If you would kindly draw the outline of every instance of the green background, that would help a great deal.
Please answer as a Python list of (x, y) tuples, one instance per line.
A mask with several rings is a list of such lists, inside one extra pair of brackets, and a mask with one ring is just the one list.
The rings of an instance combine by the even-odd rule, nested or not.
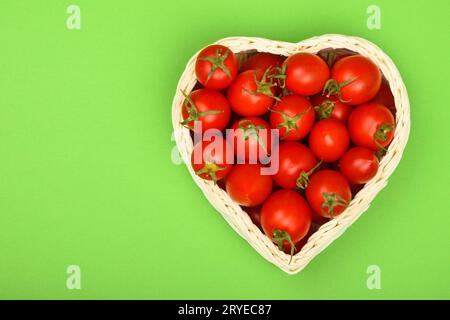
[[(449, 116), (448, 63), (449, 1), (287, 1), (282, 5), (273, 1), (165, 1), (47, 0), (33, 1), (1, 0), (0, 5), (0, 298), (98, 298), (155, 299), (178, 298), (263, 298), (286, 299), (343, 298), (450, 298), (450, 215), (447, 207), (450, 188), (448, 126)], [(223, 37), (238, 35), (258, 36), (293, 42), (324, 33), (338, 33), (361, 36), (379, 45), (392, 57), (402, 74), (410, 96), (412, 131), (401, 163), (371, 207), (346, 233), (323, 252), (300, 275), (286, 275), (261, 257), (229, 227), (222, 217), (211, 207), (191, 179), (185, 166), (172, 164), (171, 102), (178, 79), (188, 59), (200, 48)], [(81, 290), (66, 290), (66, 268), (72, 264), (81, 266)], [(366, 7), (371, 4), (380, 5), (382, 18), (382, 30), (368, 30)], [(368, 290), (366, 268), (372, 264), (380, 266), (382, 273), (381, 290)], [(66, 29), (67, 8), (72, 3), (81, 7), (81, 30)]]

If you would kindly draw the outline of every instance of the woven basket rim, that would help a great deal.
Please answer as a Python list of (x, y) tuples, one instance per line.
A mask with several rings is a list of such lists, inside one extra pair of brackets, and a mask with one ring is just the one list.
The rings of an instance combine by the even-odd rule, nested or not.
[(337, 238), (367, 210), (371, 202), (386, 184), (388, 179), (399, 163), (408, 139), (410, 127), (410, 111), (408, 95), (400, 74), (390, 57), (374, 44), (363, 38), (338, 34), (325, 34), (294, 43), (273, 40), (257, 37), (229, 37), (218, 40), (214, 44), (221, 44), (228, 47), (235, 53), (250, 51), (268, 52), (287, 56), (299, 52), (308, 52), (315, 53), (326, 48), (345, 48), (370, 58), (375, 62), (389, 83), (396, 104), (396, 129), (393, 140), (388, 148), (386, 155), (381, 159), (378, 174), (357, 193), (345, 211), (335, 218), (321, 226), (315, 233), (310, 236), (306, 245), (293, 258), (289, 264), (290, 256), (278, 250), (268, 237), (263, 234), (253, 223), (246, 212), (238, 205), (232, 201), (228, 194), (210, 181), (203, 180), (194, 173), (190, 165), (190, 155), (193, 145), (189, 130), (180, 125), (181, 113), (181, 106), (183, 101), (182, 90), (189, 94), (197, 83), (194, 70), (195, 60), (200, 50), (190, 59), (179, 80), (172, 105), (172, 120), (177, 147), (193, 179), (203, 192), (207, 199), (225, 219), (233, 229), (267, 260), (289, 274), (294, 274), (299, 272), (315, 257)]

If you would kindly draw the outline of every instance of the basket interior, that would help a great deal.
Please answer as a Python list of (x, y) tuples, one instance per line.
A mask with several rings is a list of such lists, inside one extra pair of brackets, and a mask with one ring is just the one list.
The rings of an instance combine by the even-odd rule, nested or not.
[[(326, 60), (327, 55), (331, 53), (338, 57), (343, 56), (353, 55), (359, 53), (343, 48), (327, 48), (320, 50), (317, 54), (322, 57)], [(257, 222), (258, 218), (261, 205), (257, 207), (245, 207), (241, 206), (242, 210), (249, 215), (250, 218), (260, 232), (263, 234), (265, 233)], [(239, 69), (243, 65), (248, 58), (254, 55), (259, 52), (256, 50), (250, 50), (246, 51), (243, 51), (235, 54), (238, 61)], [(313, 222), (311, 226), (311, 230), (306, 239), (302, 240), (306, 245), (309, 238), (313, 236), (314, 234), (324, 223), (320, 224)], [(363, 184), (352, 190), (352, 198), (356, 197), (356, 196), (364, 186)], [(225, 180), (220, 180), (217, 185), (222, 189), (225, 190)], [(193, 90), (197, 89), (202, 88), (202, 86), (197, 82)], [(237, 119), (232, 117), (227, 127), (227, 128)], [(386, 78), (382, 73), (383, 81), (390, 87)], [(266, 114), (261, 117), (267, 121), (268, 121), (267, 114)], [(294, 256), (301, 254), (301, 249), (294, 254)], [(272, 243), (274, 247), (278, 250), (277, 244)], [(395, 118), (395, 110), (396, 112), (395, 105), (393, 111)], [(193, 134), (191, 130), (191, 138), (193, 141)], [(383, 155), (379, 158), (381, 162), (381, 158), (385, 155)], [(305, 194), (301, 193), (303, 196)]]

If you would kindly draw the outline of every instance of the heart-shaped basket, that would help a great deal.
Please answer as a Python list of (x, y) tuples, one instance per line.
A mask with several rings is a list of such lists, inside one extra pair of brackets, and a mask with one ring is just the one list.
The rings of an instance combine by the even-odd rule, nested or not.
[(173, 102), (172, 111), (172, 119), (176, 143), (193, 179), (201, 189), (208, 200), (222, 215), (232, 228), (266, 259), (287, 273), (294, 274), (299, 272), (317, 255), (344, 232), (363, 212), (367, 210), (371, 202), (377, 194), (387, 183), (388, 179), (398, 164), (408, 139), (410, 127), (410, 115), (408, 95), (400, 74), (393, 62), (379, 47), (364, 39), (356, 37), (332, 34), (314, 37), (297, 43), (291, 43), (251, 37), (233, 37), (220, 40), (215, 43), (229, 47), (241, 60), (248, 53), (258, 51), (287, 56), (300, 52), (316, 53), (327, 48), (339, 49), (344, 48), (368, 57), (378, 66), (385, 77), (388, 81), (395, 100), (396, 110), (396, 126), (395, 135), (385, 155), (380, 162), (379, 170), (374, 178), (366, 184), (363, 189), (358, 192), (344, 212), (320, 227), (308, 240), (307, 244), (290, 260), (290, 256), (279, 250), (272, 242), (251, 220), (248, 214), (228, 196), (226, 192), (212, 182), (201, 179), (194, 172), (190, 164), (190, 156), (193, 149), (193, 143), (189, 130), (181, 125), (181, 110), (184, 99), (181, 90), (190, 93), (196, 84), (195, 63), (198, 52), (191, 58), (179, 81)]

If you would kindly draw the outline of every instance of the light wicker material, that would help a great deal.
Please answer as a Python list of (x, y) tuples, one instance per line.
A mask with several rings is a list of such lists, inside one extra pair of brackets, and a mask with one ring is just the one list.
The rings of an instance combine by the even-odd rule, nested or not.
[(389, 82), (391, 90), (395, 99), (396, 111), (396, 128), (394, 138), (380, 164), (379, 169), (375, 177), (364, 186), (356, 195), (344, 212), (320, 227), (309, 239), (306, 245), (295, 255), (289, 264), (290, 256), (281, 251), (254, 225), (246, 212), (237, 204), (233, 202), (226, 192), (211, 182), (199, 178), (194, 172), (190, 164), (190, 156), (193, 148), (193, 144), (189, 131), (180, 124), (181, 118), (181, 108), (184, 99), (180, 90), (190, 93), (196, 83), (195, 70), (195, 62), (198, 52), (191, 58), (179, 81), (173, 102), (172, 111), (172, 119), (176, 143), (185, 163), (193, 179), (203, 192), (208, 200), (222, 215), (234, 230), (246, 240), (258, 252), (266, 259), (277, 266), (288, 274), (294, 274), (299, 272), (317, 255), (344, 232), (361, 214), (367, 210), (371, 202), (380, 190), (386, 185), (387, 181), (399, 162), (408, 139), (410, 127), (410, 115), (408, 95), (399, 72), (393, 62), (382, 50), (372, 43), (361, 38), (332, 34), (327, 34), (302, 41), (298, 43), (290, 43), (259, 38), (243, 37), (233, 37), (220, 40), (215, 43), (229, 47), (235, 53), (254, 51), (265, 52), (286, 56), (301, 52), (316, 53), (325, 48), (345, 48), (366, 56), (373, 60)]

